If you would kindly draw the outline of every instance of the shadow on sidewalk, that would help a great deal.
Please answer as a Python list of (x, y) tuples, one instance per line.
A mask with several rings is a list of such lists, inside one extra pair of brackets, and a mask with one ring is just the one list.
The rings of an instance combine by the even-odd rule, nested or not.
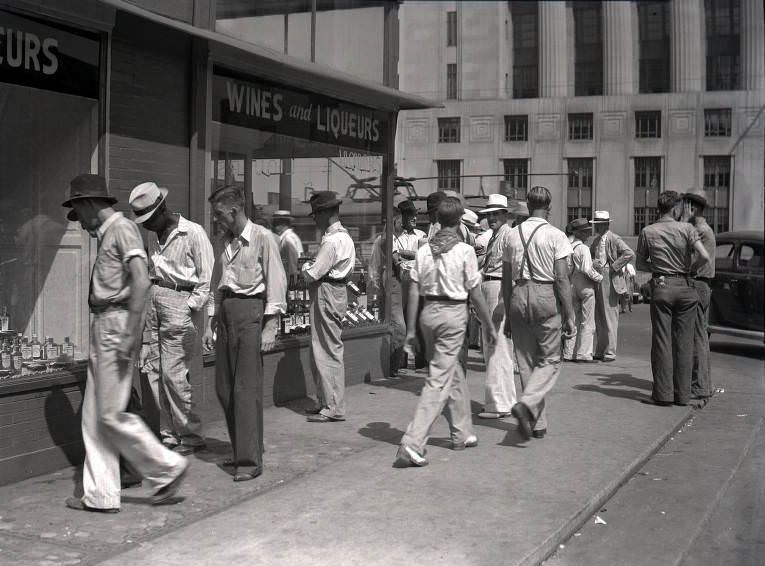
[(600, 384), (583, 384), (573, 385), (572, 388), (576, 390), (600, 393), (608, 396), (634, 400), (638, 400), (645, 397), (643, 393), (634, 389), (652, 390), (652, 382), (649, 380), (638, 378), (631, 374), (621, 373), (609, 374), (589, 373), (585, 375), (599, 377)]
[(385, 442), (397, 446), (399, 443), (404, 433), (402, 430), (392, 427), (390, 423), (377, 421), (368, 423), (365, 427), (359, 429), (358, 433), (363, 436), (376, 441)]

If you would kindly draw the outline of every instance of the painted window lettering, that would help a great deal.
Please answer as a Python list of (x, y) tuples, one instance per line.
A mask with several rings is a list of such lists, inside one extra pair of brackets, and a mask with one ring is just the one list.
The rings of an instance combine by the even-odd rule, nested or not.
[(279, 93), (272, 93), (271, 91), (248, 86), (236, 83), (232, 81), (227, 81), (226, 84), (229, 106), (230, 111), (275, 121), (281, 121), (283, 114), (282, 107), (283, 99), (283, 95)]
[(53, 38), (46, 38), (42, 40), (35, 34), (9, 28), (0, 27), (0, 64), (12, 68), (23, 68), (27, 70), (32, 70), (48, 75), (55, 74), (58, 68), (58, 41)]

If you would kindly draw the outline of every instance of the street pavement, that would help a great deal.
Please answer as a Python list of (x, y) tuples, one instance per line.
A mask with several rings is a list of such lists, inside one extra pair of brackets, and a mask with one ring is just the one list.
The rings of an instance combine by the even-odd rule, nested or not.
[[(323, 565), (411, 563), (415, 564), (514, 565), (538, 564), (575, 533), (695, 414), (689, 407), (655, 407), (638, 402), (650, 394), (648, 307), (636, 304), (634, 313), (623, 316), (617, 362), (594, 364), (565, 364), (560, 380), (548, 400), (549, 436), (524, 443), (512, 418), (495, 421), (473, 419), (480, 446), (459, 452), (451, 450), (444, 418), (435, 424), (427, 455), (431, 465), (424, 468), (392, 468), (397, 444), (414, 411), (422, 381), (421, 373), (354, 386), (348, 389), (349, 418), (345, 423), (308, 424), (301, 412), (308, 400), (266, 409), (265, 472), (255, 481), (234, 484), (219, 464), (228, 454), (224, 424), (214, 422), (207, 427), (208, 450), (192, 457), (191, 471), (178, 500), (171, 505), (150, 507), (146, 490), (134, 489), (123, 492), (122, 512), (110, 516), (66, 510), (62, 502), (78, 489), (79, 470), (67, 469), (0, 488), (0, 564), (38, 565), (77, 564), (214, 564)], [(478, 351), (470, 350), (469, 375), (474, 414), (480, 411), (483, 394), (483, 365)], [(712, 410), (722, 397), (721, 393), (702, 412)]]

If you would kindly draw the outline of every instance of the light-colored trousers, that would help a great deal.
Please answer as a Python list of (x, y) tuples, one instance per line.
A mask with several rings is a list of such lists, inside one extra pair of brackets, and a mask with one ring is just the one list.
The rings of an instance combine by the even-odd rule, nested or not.
[(316, 388), (317, 399), (321, 414), (329, 417), (344, 418), (346, 409), (344, 393), (345, 389), (344, 348), (341, 336), (342, 330), (341, 322), (347, 311), (347, 295), (345, 283), (317, 282), (309, 287), (311, 303), (311, 365)]
[(536, 420), (534, 431), (547, 428), (545, 413), (545, 397), (556, 383), (561, 367), (561, 318), (552, 284), (539, 284), (532, 281), (524, 281), (513, 287), (510, 312), (510, 318), (515, 350), (515, 360), (518, 367), (523, 391), (518, 401), (527, 406)]
[(451, 439), (454, 444), (462, 444), (472, 432), (472, 426), (470, 406), (470, 395), (463, 366), (459, 361), (460, 354), (463, 347), (468, 318), (468, 308), (466, 303), (433, 301), (426, 300), (420, 318), (420, 326), (423, 334), (426, 358), (429, 362), (429, 370), (416, 408), (414, 417), (401, 440), (401, 445), (409, 446), (419, 454), (424, 455), (431, 428), (439, 416), (443, 412), (449, 424)]
[[(513, 341), (504, 335), (504, 318), (494, 348), (489, 348), (488, 334), (487, 329), (482, 328), (483, 352), (486, 368), (485, 395), (484, 412), (509, 413), (516, 400), (513, 359)], [(502, 293), (502, 280), (487, 280), (481, 283), (481, 290), (487, 304), (489, 312), (493, 313), (500, 301)]]
[(709, 312), (711, 297), (711, 290), (709, 285), (706, 281), (696, 280), (695, 285), (699, 300), (697, 308), (694, 338), (694, 358), (691, 382), (691, 394), (700, 397), (709, 397), (713, 392), (713, 387), (711, 379), (709, 338), (708, 334)]
[(569, 338), (563, 338), (563, 359), (591, 360), (593, 352), (593, 341), (595, 329), (595, 290), (594, 285), (583, 281), (574, 274), (572, 278), (572, 300), (576, 318), (575, 334)]
[(82, 407), (82, 434), (86, 453), (83, 471), (83, 501), (86, 505), (97, 508), (120, 508), (120, 478), (119, 457), (121, 453), (152, 488), (157, 489), (172, 481), (183, 469), (185, 458), (165, 448), (140, 417), (126, 411), (132, 385), (133, 361), (118, 358), (117, 349), (121, 341), (128, 315), (126, 310), (110, 310), (92, 316), (90, 335), (90, 350), (86, 385)]
[(619, 296), (613, 288), (610, 278), (609, 268), (607, 265), (603, 270), (603, 278), (599, 285), (595, 284), (595, 308), (596, 342), (594, 353), (595, 357), (616, 357), (619, 314)]
[(200, 375), (202, 371), (201, 342), (202, 313), (189, 309), (187, 302), (190, 293), (163, 288), (155, 285), (150, 290), (144, 329), (144, 343), (142, 348), (141, 371), (147, 375), (156, 403), (160, 410), (160, 432), (163, 442), (168, 445), (198, 446), (204, 444), (201, 420), (197, 412), (192, 393), (191, 374)]

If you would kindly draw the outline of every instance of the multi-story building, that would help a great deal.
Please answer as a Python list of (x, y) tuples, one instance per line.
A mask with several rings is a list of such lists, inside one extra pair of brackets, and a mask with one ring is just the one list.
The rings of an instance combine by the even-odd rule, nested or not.
[(404, 2), (400, 10), (400, 88), (442, 101), (442, 108), (401, 112), (395, 151), (398, 175), (425, 178), (414, 183), (419, 195), (444, 187), (472, 195), (501, 191), (522, 199), (528, 186), (543, 185), (552, 190), (554, 201), (551, 218), (557, 225), (599, 209), (610, 210), (616, 232), (634, 236), (657, 216), (656, 204), (659, 191), (702, 186), (713, 208), (708, 219), (717, 231), (732, 229), (763, 229), (763, 199), (765, 175), (765, 28), (762, 0), (672, 0), (668, 1), (546, 2)]

